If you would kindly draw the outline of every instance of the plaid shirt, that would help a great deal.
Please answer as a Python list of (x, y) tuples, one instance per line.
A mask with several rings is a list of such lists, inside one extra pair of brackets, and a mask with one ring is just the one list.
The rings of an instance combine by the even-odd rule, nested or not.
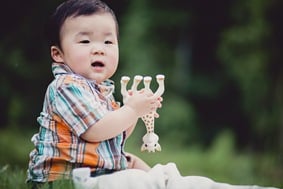
[(35, 148), (30, 154), (30, 158), (27, 181), (44, 182), (51, 181), (63, 178), (70, 178), (72, 169), (79, 167), (90, 167), (94, 173), (98, 175), (106, 172), (126, 169), (127, 163), (124, 151), (124, 147), (125, 133), (122, 133), (114, 138), (100, 142), (87, 142), (79, 137), (91, 126), (101, 119), (104, 115), (118, 107), (112, 105), (116, 105), (112, 94), (114, 90), (114, 85), (109, 80), (101, 85), (97, 85), (95, 81), (91, 81), (75, 74), (64, 64), (52, 63), (52, 70), (55, 78), (48, 88), (46, 92), (43, 109), (38, 118), (38, 122), (40, 125), (39, 133), (35, 134), (32, 138)]

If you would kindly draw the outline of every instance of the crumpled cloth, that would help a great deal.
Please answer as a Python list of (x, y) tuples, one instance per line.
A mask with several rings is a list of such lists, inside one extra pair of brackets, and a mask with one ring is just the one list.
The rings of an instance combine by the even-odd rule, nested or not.
[(111, 174), (94, 177), (90, 177), (90, 168), (77, 168), (73, 170), (72, 177), (75, 189), (279, 189), (272, 187), (264, 187), (253, 185), (254, 186), (244, 185), (233, 185), (225, 183), (219, 183), (212, 180), (206, 177), (198, 176), (181, 176), (175, 164), (173, 163), (169, 163), (165, 165), (157, 164), (148, 172), (136, 169), (129, 169), (121, 171), (116, 172)]

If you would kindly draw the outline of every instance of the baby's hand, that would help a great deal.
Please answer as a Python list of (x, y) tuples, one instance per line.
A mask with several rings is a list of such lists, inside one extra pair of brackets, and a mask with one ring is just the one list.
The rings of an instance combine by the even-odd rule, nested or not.
[(125, 105), (129, 106), (130, 107), (135, 111), (138, 116), (139, 117), (140, 117), (151, 112), (151, 111), (155, 111), (157, 108), (161, 107), (161, 104), (159, 98), (153, 98), (153, 93), (151, 92), (146, 92), (143, 90), (141, 90), (134, 93), (130, 91), (127, 99), (125, 103)]
[[(160, 108), (162, 107), (162, 103), (163, 99), (164, 98), (160, 97), (157, 99), (158, 101), (156, 110), (158, 108)], [(154, 117), (157, 118), (159, 118), (159, 114), (155, 111), (154, 113)]]

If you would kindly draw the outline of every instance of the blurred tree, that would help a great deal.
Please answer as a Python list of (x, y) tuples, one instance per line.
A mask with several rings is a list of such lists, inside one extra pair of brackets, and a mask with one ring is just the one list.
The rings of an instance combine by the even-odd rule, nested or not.
[[(184, 98), (188, 85), (189, 79), (188, 71), (190, 60), (190, 42), (187, 34), (190, 15), (188, 11), (183, 7), (177, 7), (175, 3), (173, 8), (169, 2), (164, 1), (160, 4), (153, 1), (143, 0), (135, 0), (129, 4), (127, 13), (123, 17), (121, 23), (121, 31), (120, 52), (121, 52), (119, 69), (116, 77), (121, 77), (121, 75), (128, 75), (132, 77), (138, 74), (143, 76), (148, 75), (153, 77), (157, 74), (165, 74), (165, 78), (166, 91), (164, 95), (165, 102), (162, 110), (162, 116), (157, 121), (157, 130), (164, 136), (179, 136), (184, 141), (192, 141), (198, 139), (198, 133), (196, 127), (194, 111), (189, 101)], [(156, 82), (153, 78), (152, 86), (153, 92), (156, 88)], [(173, 129), (174, 127), (174, 132), (167, 132)]]
[[(44, 36), (44, 25), (51, 11), (58, 2), (46, 2), (34, 1), (24, 2), (17, 0), (15, 1), (7, 2), (0, 14), (1, 23), (6, 27), (1, 28), (0, 43), (1, 54), (0, 52), (1, 62), (0, 66), (1, 74), (1, 96), (1, 122), (0, 127), (7, 126), (11, 127), (12, 125), (21, 127), (29, 125), (31, 126), (36, 124), (36, 117), (42, 105), (42, 101), (45, 90), (43, 89), (51, 78), (50, 69), (50, 60), (48, 50)], [(13, 16), (7, 16), (13, 14)]]
[[(120, 63), (118, 73), (112, 78), (118, 82), (122, 75), (133, 76), (137, 74), (153, 76), (162, 73), (166, 75), (166, 91), (164, 95), (164, 107), (159, 121), (162, 125), (159, 131), (166, 134), (171, 127), (176, 127), (177, 134), (181, 134), (186, 142), (196, 141), (208, 145), (221, 130), (228, 127), (236, 133), (236, 140), (242, 144), (261, 144), (257, 141), (265, 140), (265, 148), (271, 146), (275, 147), (279, 140), (283, 140), (283, 128), (282, 109), (283, 105), (282, 68), (280, 61), (282, 46), (282, 35), (281, 12), (282, 2), (278, 0), (265, 1), (261, 0), (219, 0), (215, 1), (207, 0), (200, 1), (196, 0), (157, 1), (143, 0), (132, 0), (115, 1), (105, 0), (116, 11), (120, 26)], [(37, 125), (36, 118), (41, 109), (43, 97), (47, 86), (52, 77), (50, 68), (51, 62), (47, 45), (44, 38), (44, 23), (54, 9), (61, 1), (41, 1), (33, 0), (26, 2), (16, 0), (7, 3), (0, 13), (0, 17), (3, 27), (0, 32), (0, 100), (1, 112), (0, 127), (12, 125), (16, 127)], [(151, 88), (155, 89), (156, 85), (154, 81)], [(283, 142), (281, 141), (281, 150), (283, 147)], [(8, 17), (11, 13), (14, 17)], [(116, 90), (119, 91), (119, 83)], [(117, 93), (118, 98), (122, 97)]]
[[(49, 48), (47, 45), (44, 34), (45, 24), (50, 15), (58, 4), (64, 0), (50, 1), (38, 1), (34, 0), (27, 2), (23, 2), (19, 0), (6, 2), (4, 9), (0, 13), (0, 20), (4, 27), (0, 30), (0, 83), (1, 87), (0, 92), (0, 104), (1, 108), (0, 112), (1, 116), (0, 123), (0, 127), (27, 127), (37, 126), (36, 119), (42, 107), (42, 102), (46, 88), (52, 78), (51, 67), (51, 61), (49, 53)], [(7, 16), (13, 13), (13, 16), (9, 17)]]
[(229, 77), (223, 68), (223, 66), (216, 53), (221, 39), (221, 34), (230, 24), (231, 19), (229, 13), (233, 0), (219, 0), (216, 2), (207, 0), (203, 1), (191, 0), (189, 6), (192, 15), (191, 28), (191, 36), (192, 62), (189, 70), (191, 74), (188, 89), (186, 92), (186, 96), (191, 102), (195, 108), (198, 120), (198, 127), (200, 128), (202, 135), (201, 142), (207, 145), (210, 144), (216, 135), (224, 128), (229, 128), (235, 132), (237, 139), (241, 137), (242, 139), (242, 143), (247, 143), (247, 139), (250, 133), (248, 130), (245, 132), (239, 132), (239, 127), (245, 127), (247, 124), (247, 120), (240, 110), (238, 99), (239, 92), (235, 84)]
[[(276, 14), (280, 14), (278, 7), (282, 7), (282, 2), (278, 1), (250, 0), (244, 0), (242, 1), (235, 1), (231, 13), (233, 24), (223, 33), (222, 40), (219, 51), (219, 55), (227, 72), (237, 84), (241, 94), (241, 102), (242, 112), (249, 118), (253, 133), (250, 137), (253, 145), (260, 149), (269, 150), (278, 150), (278, 144), (282, 135), (282, 85), (282, 66), (279, 62), (278, 46), (283, 45), (275, 42), (281, 38), (277, 35), (274, 36), (274, 32), (278, 33), (278, 29), (275, 25), (278, 18)], [(273, 18), (268, 21), (268, 11), (273, 12)], [(242, 132), (246, 132), (244, 129)], [(282, 23), (281, 28), (282, 31)]]
[[(268, 75), (271, 79), (270, 84), (270, 101), (272, 101), (272, 111), (276, 117), (275, 127), (278, 127), (278, 131), (277, 136), (279, 136), (279, 140), (275, 139), (275, 143), (279, 143), (279, 150), (280, 148), (279, 154), (283, 154), (283, 84), (282, 86), (283, 80), (283, 67), (282, 63), (283, 41), (283, 24), (282, 22), (283, 14), (282, 10), (283, 6), (283, 1), (277, 0), (273, 0), (267, 11), (267, 20), (270, 24), (270, 31), (269, 40), (267, 44), (268, 48), (268, 53), (270, 53), (269, 59), (270, 63), (268, 67)], [(283, 161), (281, 161), (282, 166), (283, 168)]]

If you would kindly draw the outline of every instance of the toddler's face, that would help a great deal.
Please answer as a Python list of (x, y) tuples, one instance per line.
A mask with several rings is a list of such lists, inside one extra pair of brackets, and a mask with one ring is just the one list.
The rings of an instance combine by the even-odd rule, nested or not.
[(99, 83), (111, 77), (115, 72), (117, 68), (118, 64), (119, 55), (117, 34), (116, 31), (116, 24), (111, 14), (109, 13), (101, 13), (92, 15), (73, 17), (67, 18), (62, 27), (60, 34), (62, 51), (61, 52), (62, 61), (70, 67), (72, 71), (78, 74), (83, 76), (88, 79), (95, 80)]

